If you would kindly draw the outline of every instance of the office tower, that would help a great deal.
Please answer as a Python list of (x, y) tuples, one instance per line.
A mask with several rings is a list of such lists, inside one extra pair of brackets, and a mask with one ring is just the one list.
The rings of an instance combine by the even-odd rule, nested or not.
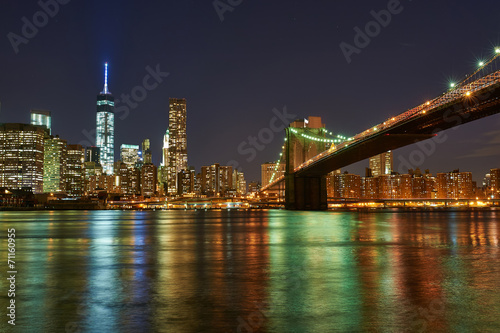
[(99, 165), (100, 165), (100, 148), (98, 147), (93, 146), (91, 147), (87, 147), (85, 153), (85, 162), (94, 162)]
[[(99, 163), (98, 165), (96, 162), (89, 161), (91, 162), (85, 162), (84, 165), (84, 185), (85, 193), (88, 194), (92, 193), (97, 187), (96, 183), (99, 177), (102, 176), (103, 172), (102, 168)], [(94, 183), (92, 183), (91, 178), (94, 177), (93, 180)]]
[(202, 194), (209, 196), (216, 196), (220, 191), (220, 164), (214, 164), (210, 166), (203, 166), (201, 169), (201, 190)]
[(186, 99), (169, 98), (169, 124), (168, 131), (169, 137), (168, 152), (167, 183), (168, 193), (174, 196), (177, 192), (177, 187), (178, 173), (182, 170), (188, 170), (187, 153), (186, 112)]
[(201, 187), (202, 181), (202, 175), (201, 173), (197, 173), (194, 180), (194, 193), (197, 195), (201, 195), (202, 193), (202, 185)]
[(49, 111), (32, 109), (31, 112), (31, 125), (40, 126), (42, 126), (48, 130), (48, 133), (50, 136), (51, 132), (51, 112)]
[(110, 175), (105, 175), (102, 174), (98, 175), (94, 175), (90, 176), (86, 183), (85, 187), (85, 191), (87, 195), (93, 195), (97, 194), (102, 191), (106, 191), (108, 193), (114, 193), (119, 194), (119, 187), (115, 186), (116, 180), (116, 176)]
[(233, 186), (232, 186), (236, 191), (237, 195), (245, 195), (247, 192), (247, 186), (245, 178), (243, 172), (239, 172), (238, 170), (234, 170), (232, 178), (233, 182)]
[(119, 187), (119, 192), (122, 194), (131, 196), (136, 195), (140, 193), (140, 171), (134, 167), (130, 167), (130, 166), (122, 162), (118, 161), (117, 166), (115, 172), (117, 176), (117, 187)]
[(67, 152), (67, 144), (66, 140), (62, 140), (58, 136), (54, 137), (51, 137), (45, 140), (44, 157), (43, 187), (43, 193), (61, 193), (66, 191), (65, 179)]
[(139, 160), (140, 159), (139, 154), (139, 145), (134, 145), (122, 144), (120, 148), (120, 153), (121, 161), (130, 167), (135, 167), (135, 165)]
[(150, 197), (154, 195), (156, 191), (157, 181), (157, 169), (155, 165), (151, 163), (146, 163), (148, 164), (144, 164), (141, 170), (141, 195)]
[(233, 184), (232, 178), (233, 172), (232, 166), (221, 166), (217, 163), (210, 166), (203, 166), (201, 172), (201, 190), (202, 194), (209, 196), (223, 196), (227, 194), (231, 189)]
[(0, 187), (12, 189), (21, 189), (24, 187), (28, 187), (32, 189), (34, 193), (43, 193), (44, 142), (45, 130), (41, 127), (25, 124), (11, 123), (9, 124), (0, 124)]
[(387, 151), (389, 152), (384, 153), (374, 156), (369, 159), (369, 167), (372, 171), (372, 176), (375, 177), (382, 175), (391, 175), (393, 168), (393, 156), (392, 151)]
[(220, 183), (219, 187), (220, 195), (223, 196), (227, 196), (228, 192), (232, 189), (233, 181), (232, 182), (233, 171), (233, 167), (231, 166), (220, 166)]
[(162, 161), (161, 166), (167, 166), (168, 164), (168, 157), (169, 139), (169, 132), (168, 128), (163, 138), (162, 157)]
[(183, 196), (194, 193), (195, 183), (195, 171), (193, 170), (181, 170), (178, 174), (178, 195)]
[(100, 161), (105, 173), (109, 175), (113, 174), (114, 152), (114, 98), (108, 89), (108, 65), (106, 62), (105, 67), (105, 74), (104, 89), (97, 97), (96, 134), (96, 145), (100, 150)]
[(66, 168), (65, 173), (66, 193), (71, 197), (81, 197), (84, 193), (84, 181), (85, 177), (84, 160), (84, 154), (85, 150), (82, 146), (77, 144), (78, 145), (68, 145), (67, 150)]
[(233, 174), (233, 170), (232, 166), (221, 166), (217, 163), (210, 166), (203, 166), (201, 170), (201, 190), (202, 194), (209, 196), (223, 196), (232, 189), (233, 182), (232, 179)]
[(144, 164), (151, 164), (152, 162), (152, 154), (150, 146), (150, 141), (149, 139), (145, 139), (142, 143), (142, 155), (144, 162)]
[(168, 176), (168, 153), (169, 137), (169, 133), (168, 128), (163, 138), (162, 153), (162, 163), (161, 161), (160, 166), (158, 169), (158, 180), (159, 186), (161, 189), (161, 191), (164, 195), (165, 191), (164, 191), (167, 184)]
[(448, 173), (438, 173), (436, 179), (437, 191), (437, 195), (438, 199), (470, 199), (473, 197), (472, 172), (460, 172), (459, 170), (455, 170)]
[(361, 176), (352, 174), (347, 173), (340, 174), (335, 174), (333, 177), (333, 198), (354, 198), (356, 199), (361, 197)]

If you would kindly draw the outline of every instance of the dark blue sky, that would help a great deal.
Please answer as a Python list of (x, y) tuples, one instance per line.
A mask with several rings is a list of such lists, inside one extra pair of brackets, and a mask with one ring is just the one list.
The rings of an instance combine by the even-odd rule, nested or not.
[[(160, 163), (162, 137), (168, 125), (168, 97), (183, 97), (188, 99), (188, 146), (189, 164), (197, 167), (217, 162), (239, 161), (249, 181), (260, 179), (260, 163), (277, 159), (284, 133), (276, 133), (275, 139), (250, 162), (245, 161), (250, 156), (238, 154), (238, 145), (268, 126), (274, 116), (273, 109), (287, 107), (288, 112), (299, 117), (321, 116), (329, 130), (350, 136), (444, 92), (450, 78), (458, 78), (473, 70), (479, 58), (490, 55), (494, 47), (500, 44), (500, 5), (490, 1), (401, 1), (401, 12), (392, 16), (392, 20), (348, 64), (339, 46), (341, 42), (353, 44), (355, 26), (362, 28), (373, 19), (370, 12), (385, 9), (390, 1), (245, 1), (225, 13), (221, 22), (211, 0), (153, 1), (116, 1), (70, 0), (25, 44), (20, 44), (17, 55), (8, 37), (9, 32), (22, 36), (23, 16), (33, 23), (33, 16), (41, 9), (37, 1), (2, 1), (0, 20), (2, 38), (0, 44), (0, 100), (2, 104), (0, 122), (29, 122), (29, 110), (33, 108), (49, 109), (53, 116), (53, 131), (73, 144), (88, 140), (82, 132), (95, 129), (95, 100), (103, 85), (103, 62), (110, 61), (109, 88), (116, 98), (143, 84), (147, 66), (171, 73), (135, 107), (125, 119), (116, 119), (116, 155), (121, 144), (139, 144), (145, 138), (151, 139), (155, 163)], [(496, 115), (446, 132), (449, 138), (419, 166), (434, 173), (458, 168), (473, 172), (476, 180), (481, 180), (489, 168), (500, 167), (500, 116)], [(413, 146), (395, 151), (395, 167), (413, 151), (417, 148)], [(366, 161), (344, 169), (363, 174)]]

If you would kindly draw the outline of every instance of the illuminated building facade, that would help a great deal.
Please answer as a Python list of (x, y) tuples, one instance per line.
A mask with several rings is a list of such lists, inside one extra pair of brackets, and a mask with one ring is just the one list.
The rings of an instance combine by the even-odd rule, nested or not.
[(333, 198), (351, 198), (356, 199), (361, 197), (361, 176), (347, 173), (341, 174), (335, 174), (333, 177)]
[(187, 134), (186, 130), (187, 120), (187, 114), (186, 99), (169, 98), (169, 121), (168, 134), (169, 138), (168, 147), (167, 182), (168, 194), (174, 195), (178, 192), (177, 187), (178, 173), (182, 170), (188, 170), (187, 151)]
[(50, 111), (42, 110), (33, 110), (35, 109), (31, 110), (31, 125), (40, 126), (41, 126), (48, 130), (48, 133), (50, 136), (51, 132), (51, 113)]
[(473, 192), (472, 172), (461, 172), (458, 170), (454, 170), (453, 172), (447, 173), (438, 173), (436, 179), (437, 177), (437, 199), (470, 199), (474, 197)]
[(32, 188), (34, 193), (43, 193), (44, 144), (45, 130), (41, 127), (25, 124), (12, 123), (8, 124), (0, 124), (0, 187), (4, 187), (10, 189), (21, 189), (24, 187)]
[(194, 193), (195, 183), (195, 171), (193, 170), (181, 170), (178, 174), (178, 195), (183, 196), (193, 193)]
[(245, 195), (247, 192), (247, 185), (243, 172), (239, 172), (238, 170), (234, 170), (232, 178), (233, 184), (232, 188), (236, 190), (236, 194), (239, 195)]
[(260, 191), (261, 187), (261, 186), (260, 182), (257, 182), (253, 181), (255, 182), (250, 182), (248, 185), (248, 193), (258, 193)]
[(109, 193), (119, 193), (119, 187), (115, 186), (116, 180), (116, 176), (110, 175), (106, 175), (100, 174), (102, 175), (94, 175), (90, 176), (86, 183), (86, 194), (90, 195), (95, 194), (101, 191), (106, 191)]
[(139, 160), (139, 147), (138, 145), (134, 145), (122, 144), (120, 148), (120, 157), (122, 162), (131, 167), (134, 167), (135, 165)]
[(404, 174), (402, 175), (382, 175), (378, 177), (379, 184), (378, 185), (379, 192), (378, 199), (412, 199), (411, 176), (408, 174)]
[(436, 193), (435, 189), (436, 181), (434, 177), (426, 170), (425, 174), (422, 174), (420, 170), (417, 168), (414, 173), (411, 169), (410, 174), (412, 177), (411, 181), (412, 193), (412, 198), (417, 199), (432, 199), (436, 197)]
[(105, 173), (109, 175), (113, 174), (114, 152), (114, 98), (108, 89), (108, 65), (106, 62), (105, 67), (105, 78), (104, 89), (97, 97), (96, 133), (96, 145), (100, 150), (100, 161)]
[(91, 193), (98, 187), (94, 186), (91, 186), (90, 180), (92, 176), (93, 178), (94, 176), (94, 185), (97, 181), (98, 177), (102, 175), (103, 173), (102, 168), (99, 163), (98, 165), (96, 162), (91, 161), (89, 161), (84, 162), (84, 189), (87, 194)]
[(374, 177), (363, 177), (361, 180), (361, 194), (364, 199), (378, 199), (379, 195), (379, 193), (378, 178)]
[(221, 166), (217, 163), (210, 166), (203, 166), (201, 169), (201, 190), (202, 194), (209, 196), (224, 196), (231, 189), (233, 181), (232, 180), (232, 173), (233, 169), (232, 166)]
[(374, 156), (369, 159), (369, 168), (371, 169), (372, 175), (375, 177), (383, 175), (391, 175), (393, 168), (393, 155), (392, 151), (387, 151), (389, 152), (384, 153)]
[(500, 169), (496, 168), (498, 169), (491, 169), (490, 172), (490, 191), (486, 194), (490, 198), (496, 199), (500, 198)]
[(142, 143), (142, 155), (144, 163), (145, 164), (151, 164), (152, 162), (152, 154), (150, 145), (150, 141), (149, 139), (145, 139)]
[(156, 191), (157, 181), (157, 169), (155, 165), (151, 163), (148, 163), (143, 165), (141, 169), (141, 195), (150, 197), (154, 195)]
[(232, 178), (233, 174), (233, 167), (231, 166), (220, 166), (220, 179), (219, 192), (221, 196), (226, 196), (228, 192), (232, 189), (233, 182)]
[(117, 176), (115, 186), (119, 188), (119, 192), (122, 194), (131, 196), (136, 195), (140, 193), (140, 171), (137, 169), (126, 164), (122, 162), (118, 162), (116, 167), (115, 172)]
[(68, 145), (67, 150), (67, 154), (65, 174), (66, 193), (71, 197), (81, 197), (84, 193), (84, 181), (85, 177), (84, 160), (84, 155), (85, 149), (80, 145)]
[(66, 172), (67, 152), (67, 144), (66, 140), (62, 140), (57, 136), (45, 140), (44, 155), (43, 191), (45, 193), (62, 193), (66, 192), (65, 176)]
[(95, 163), (100, 165), (100, 151), (99, 147), (91, 146), (93, 147), (87, 147), (85, 151), (85, 162), (95, 162)]

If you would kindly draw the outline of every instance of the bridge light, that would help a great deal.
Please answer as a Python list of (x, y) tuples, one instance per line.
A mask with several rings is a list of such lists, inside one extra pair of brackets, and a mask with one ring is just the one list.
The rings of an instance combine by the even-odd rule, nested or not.
[(454, 83), (450, 83), (450, 87), (453, 88), (454, 88), (456, 84)]
[(472, 95), (471, 94), (470, 90), (469, 92), (468, 90), (465, 95), (468, 96)]
[(500, 48), (495, 48), (495, 53), (500, 54)]
[(482, 61), (481, 61), (477, 64), (481, 67), (484, 66), (485, 63)]
[(428, 101), (427, 100), (426, 105), (430, 105), (430, 101)]

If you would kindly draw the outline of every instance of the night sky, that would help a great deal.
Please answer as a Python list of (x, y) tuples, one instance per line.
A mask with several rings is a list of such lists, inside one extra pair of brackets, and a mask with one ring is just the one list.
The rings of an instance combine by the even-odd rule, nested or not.
[[(33, 17), (41, 8), (37, 1), (1, 1), (0, 84), (1, 122), (29, 122), (29, 109), (46, 109), (52, 112), (53, 132), (72, 143), (84, 143), (89, 140), (84, 134), (95, 129), (96, 95), (103, 89), (103, 68), (106, 61), (110, 64), (109, 89), (117, 99), (143, 85), (147, 66), (170, 74), (125, 116), (124, 112), (117, 113), (115, 125), (115, 158), (121, 144), (140, 144), (145, 137), (151, 139), (154, 163), (160, 164), (162, 139), (168, 124), (168, 97), (186, 98), (188, 103), (188, 162), (199, 171), (201, 166), (237, 160), (249, 181), (260, 180), (260, 163), (277, 159), (285, 132), (280, 132), (249, 162), (250, 154), (239, 154), (238, 146), (270, 125), (275, 109), (300, 117), (321, 116), (328, 129), (336, 133), (351, 136), (446, 91), (449, 82), (473, 71), (480, 59), (491, 55), (495, 46), (500, 46), (500, 4), (490, 1), (401, 1), (398, 14), (393, 14), (390, 23), (348, 62), (339, 46), (342, 42), (354, 44), (355, 26), (364, 30), (366, 24), (374, 19), (369, 12), (386, 9), (391, 1), (384, 0), (356, 1), (251, 1), (223, 0), (218, 2), (240, 4), (223, 13), (222, 22), (212, 0), (144, 1), (116, 1), (72, 0), (60, 6), (59, 11), (15, 52), (8, 34), (13, 33), (22, 36), (23, 16), (33, 23)], [(458, 169), (474, 172), (474, 180), (481, 181), (490, 168), (500, 168), (500, 114), (446, 132), (448, 139), (419, 166), (434, 173)], [(395, 169), (417, 147), (411, 146), (395, 151)], [(363, 175), (366, 161), (343, 169)], [(127, 105), (120, 100), (116, 107)]]

